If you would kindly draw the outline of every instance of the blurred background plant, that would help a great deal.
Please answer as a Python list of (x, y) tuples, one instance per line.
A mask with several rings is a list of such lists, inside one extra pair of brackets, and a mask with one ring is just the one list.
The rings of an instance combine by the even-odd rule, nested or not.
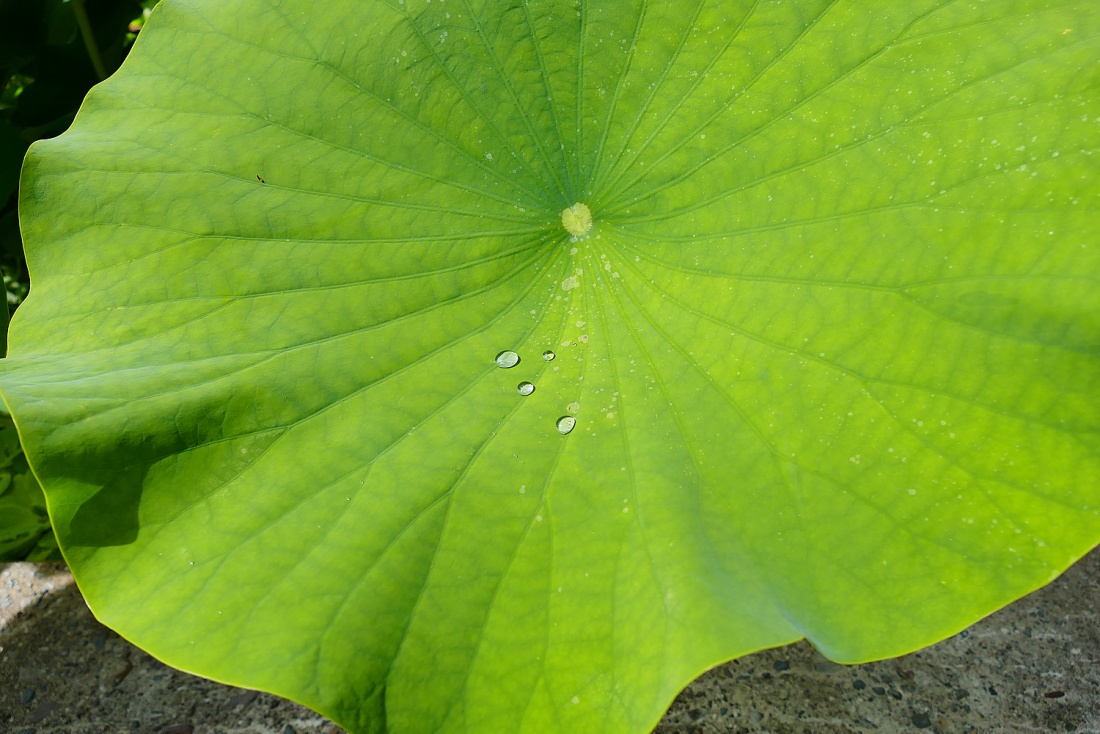
[(60, 559), (60, 553), (47, 514), (44, 496), (40, 486), (28, 466), (10, 417), (3, 414), (0, 418), (0, 561), (43, 561)]
[[(68, 128), (89, 88), (118, 69), (157, 0), (0, 0), (0, 211), (0, 265), (6, 296), (0, 319), (5, 337), (8, 316), (27, 295), (29, 284), (17, 215), (19, 169), (27, 149), (35, 140), (56, 136)], [(11, 418), (0, 414), (0, 561), (56, 559), (60, 558), (46, 512), (43, 494), (23, 455)]]

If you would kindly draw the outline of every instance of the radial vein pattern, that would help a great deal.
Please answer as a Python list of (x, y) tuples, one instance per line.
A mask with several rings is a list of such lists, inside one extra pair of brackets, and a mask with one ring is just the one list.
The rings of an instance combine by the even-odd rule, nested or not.
[(44, 489), (65, 555), (96, 615), (167, 662), (205, 675), (290, 696), (361, 732), (644, 732), (679, 689), (709, 665), (807, 636), (828, 656), (847, 663), (899, 654), (933, 642), (1053, 578), (1100, 539), (1100, 255), (1096, 243), (1099, 11), (1089, 2), (815, 2), (618, 0), (376, 0), (320, 6), (300, 0), (164, 0), (120, 73), (93, 91), (70, 132), (34, 147), (23, 175), (21, 215), (34, 288), (15, 318), (0, 386)]

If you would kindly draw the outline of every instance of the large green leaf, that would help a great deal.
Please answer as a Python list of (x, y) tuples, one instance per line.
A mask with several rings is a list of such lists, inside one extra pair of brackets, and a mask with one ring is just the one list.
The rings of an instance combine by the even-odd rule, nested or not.
[[(100, 619), (174, 666), (299, 699), (356, 732), (641, 732), (652, 726), (677, 691), (708, 665), (805, 636), (835, 661), (855, 662), (899, 654), (932, 643), (1050, 580), (1100, 540), (1100, 71), (1100, 6), (1095, 1), (791, 0), (355, 0), (166, 0), (118, 75), (93, 91), (69, 133), (31, 149), (20, 195), (33, 294), (15, 316), (2, 388), (46, 493), (60, 542), (88, 601)], [(590, 208), (595, 226), (579, 239), (564, 230), (561, 211), (578, 202)], [(518, 365), (498, 367), (500, 351), (516, 352)], [(558, 419), (574, 413), (575, 429), (562, 435)]]

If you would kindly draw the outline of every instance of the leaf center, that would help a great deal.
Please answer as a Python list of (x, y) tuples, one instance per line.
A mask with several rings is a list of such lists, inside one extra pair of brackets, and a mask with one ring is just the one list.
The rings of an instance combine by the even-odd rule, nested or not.
[(561, 214), (562, 226), (574, 237), (582, 237), (587, 234), (592, 228), (593, 223), (591, 211), (584, 203), (578, 202), (563, 210)]

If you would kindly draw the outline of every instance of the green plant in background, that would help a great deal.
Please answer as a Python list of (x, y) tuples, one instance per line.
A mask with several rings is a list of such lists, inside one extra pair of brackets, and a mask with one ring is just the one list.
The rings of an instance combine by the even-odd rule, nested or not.
[(1100, 186), (1098, 182), (1100, 6), (1090, 0), (919, 1), (409, 0), (343, 2), (170, 0), (157, 9), (123, 70), (92, 92), (70, 132), (33, 147), (22, 174), (21, 216), (34, 292), (14, 318), (0, 386), (44, 490), (63, 552), (96, 616), (168, 663), (224, 681), (269, 690), (308, 704), (355, 732), (640, 732), (652, 727), (679, 689), (711, 664), (806, 637), (834, 661), (857, 662), (901, 654), (939, 640), (1053, 578), (1100, 541)]
[(9, 416), (0, 416), (0, 562), (18, 560), (41, 561), (60, 559), (60, 553), (48, 519), (45, 499), (40, 486), (28, 466), (18, 441), (18, 437)]

